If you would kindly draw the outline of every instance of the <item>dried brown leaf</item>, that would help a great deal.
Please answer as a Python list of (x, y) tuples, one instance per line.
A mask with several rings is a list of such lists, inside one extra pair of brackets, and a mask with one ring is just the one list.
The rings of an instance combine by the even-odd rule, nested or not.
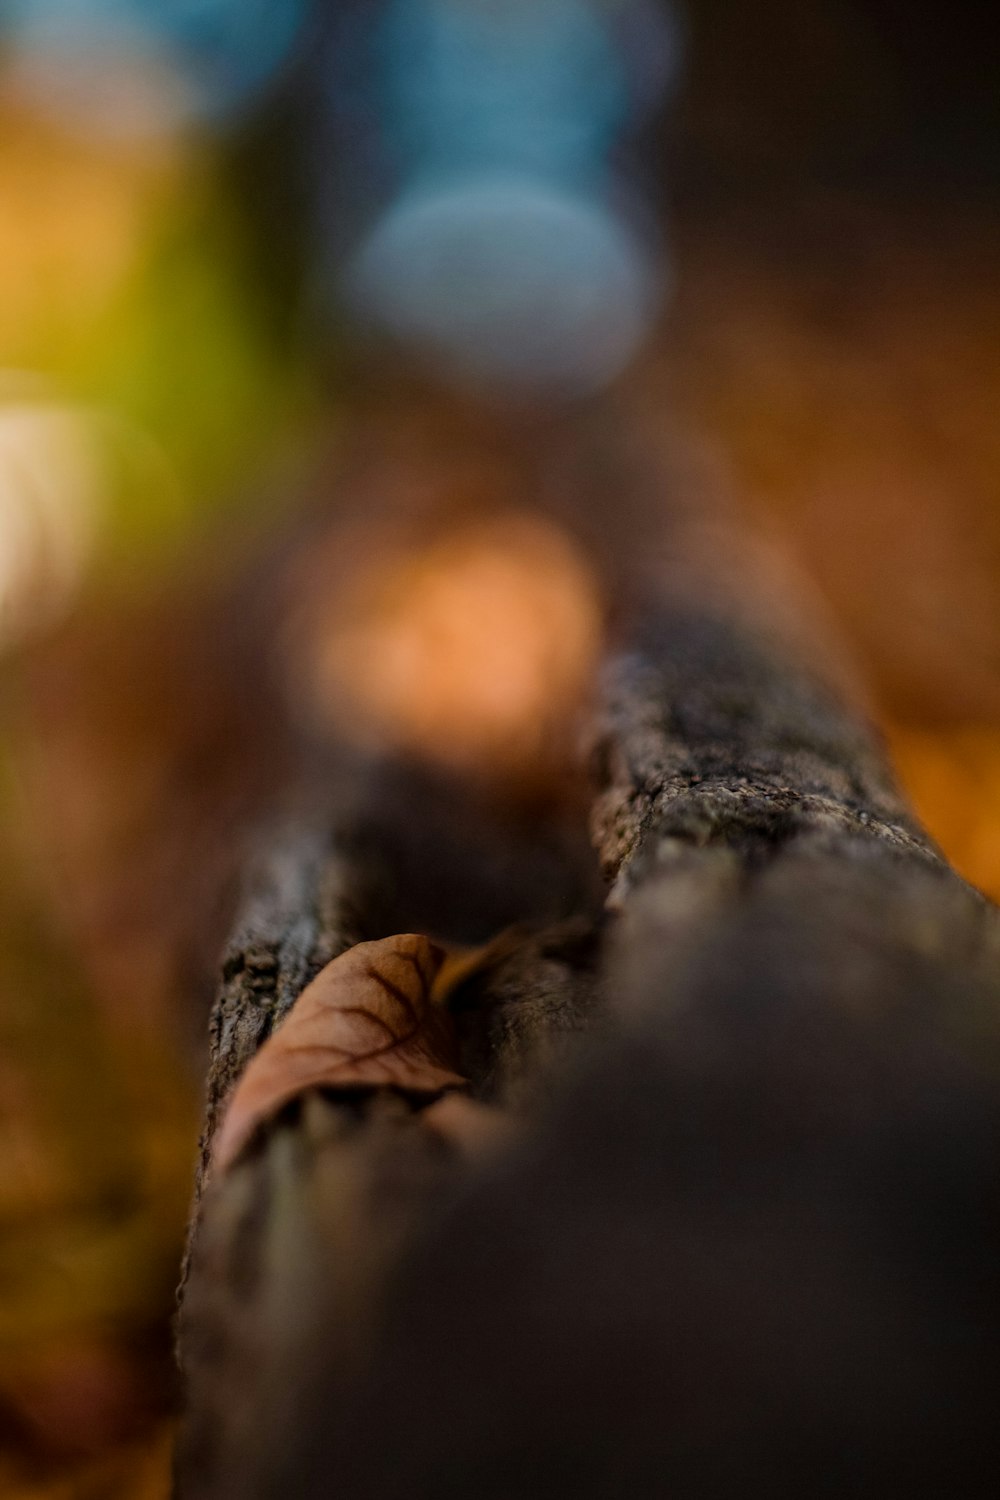
[(231, 1165), (260, 1125), (306, 1089), (390, 1086), (426, 1095), (466, 1083), (456, 1068), (456, 1045), (451, 1018), (436, 999), (435, 984), (445, 960), (445, 951), (421, 935), (407, 934), (356, 945), (327, 965), (300, 996), (287, 1018), (251, 1061), (235, 1089), (215, 1141), (214, 1162), (219, 1169)]

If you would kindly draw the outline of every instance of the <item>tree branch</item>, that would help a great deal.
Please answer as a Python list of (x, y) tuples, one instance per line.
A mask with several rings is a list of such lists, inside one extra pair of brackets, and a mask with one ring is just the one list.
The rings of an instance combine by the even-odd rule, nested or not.
[(519, 1121), (519, 1130), (486, 1153), (436, 1130), (422, 1105), (385, 1092), (309, 1098), (286, 1110), (233, 1170), (206, 1190), (180, 1329), (189, 1400), (178, 1470), (184, 1497), (452, 1496), (800, 1493), (979, 1493), (972, 1475), (996, 1452), (993, 1276), (1000, 1114), (997, 1091), (1000, 935), (995, 911), (952, 873), (904, 805), (871, 727), (806, 645), (808, 612), (781, 622), (788, 595), (738, 530), (718, 546), (678, 530), (647, 575), (644, 598), (608, 666), (593, 729), (591, 831), (609, 896), (600, 910), (574, 844), (536, 818), (514, 835), (451, 789), (435, 803), (408, 770), (368, 784), (347, 835), (326, 813), (269, 845), (228, 954), (213, 1023), (207, 1137), (240, 1070), (318, 967), (345, 945), (422, 906), (400, 821), (431, 820), (423, 835), (466, 892), (458, 925), (529, 919), (499, 938), (453, 1003), (473, 1097)]

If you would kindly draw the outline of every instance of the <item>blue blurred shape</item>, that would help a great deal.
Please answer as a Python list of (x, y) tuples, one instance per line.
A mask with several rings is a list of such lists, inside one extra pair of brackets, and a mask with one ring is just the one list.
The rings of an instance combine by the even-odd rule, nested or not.
[[(35, 104), (59, 114), (76, 114), (84, 125), (128, 129), (129, 121), (177, 125), (191, 120), (217, 122), (247, 107), (290, 56), (309, 6), (309, 0), (0, 0), (0, 35), (24, 77), (37, 79)], [(133, 96), (145, 78), (151, 96), (145, 115)], [(168, 88), (153, 89), (153, 78), (170, 82)], [(173, 117), (164, 121), (156, 120), (158, 109)]]
[[(390, 194), (347, 264), (341, 285), (363, 325), (395, 339), (446, 375), (483, 387), (558, 397), (584, 395), (612, 381), (638, 349), (657, 309), (665, 278), (621, 145), (665, 87), (676, 55), (675, 36), (662, 10), (644, 0), (384, 0), (364, 50), (365, 96), (381, 142), (381, 166), (372, 177), (390, 185)], [(358, 95), (357, 70), (349, 87)]]
[(416, 346), (441, 372), (470, 385), (564, 397), (582, 396), (608, 383), (623, 369), (642, 339), (658, 300), (657, 278), (645, 252), (623, 223), (602, 204), (526, 177), (474, 177), (450, 187), (418, 190), (401, 198), (380, 221), (353, 264), (346, 287), (355, 309), (368, 323), (411, 346)]
[(628, 81), (621, 57), (598, 6), (582, 0), (396, 0), (388, 8), (378, 41), (383, 128), (397, 159), (411, 171), (439, 176), (493, 168), (539, 172), (566, 182), (589, 183), (604, 178), (606, 154), (629, 112)]

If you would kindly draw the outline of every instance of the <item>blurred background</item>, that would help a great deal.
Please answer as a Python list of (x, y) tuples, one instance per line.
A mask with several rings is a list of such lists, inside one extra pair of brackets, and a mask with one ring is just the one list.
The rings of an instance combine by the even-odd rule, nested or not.
[[(969, 3), (928, 18), (894, 0), (692, 0), (682, 8), (630, 0), (0, 0), (0, 1492), (14, 1496), (164, 1496), (174, 1401), (170, 1320), (193, 1167), (213, 974), (250, 828), (296, 775), (300, 726), (334, 720), (368, 754), (388, 742), (459, 768), (537, 763), (548, 720), (583, 694), (604, 619), (599, 570), (576, 534), (531, 511), (506, 435), (515, 427), (531, 450), (572, 447), (579, 428), (662, 418), (662, 444), (694, 444), (753, 519), (780, 537), (825, 597), (860, 667), (901, 776), (930, 830), (967, 879), (1000, 898), (1000, 218), (1000, 108), (992, 18)], [(615, 474), (587, 501), (615, 529)]]

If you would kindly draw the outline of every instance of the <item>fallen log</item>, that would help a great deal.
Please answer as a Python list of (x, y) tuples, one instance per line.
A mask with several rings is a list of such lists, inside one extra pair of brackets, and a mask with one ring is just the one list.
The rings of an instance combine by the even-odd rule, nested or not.
[[(564, 810), (498, 808), (474, 788), (401, 763), (368, 770), (347, 799), (302, 787), (295, 819), (264, 835), (215, 1006), (200, 1190), (179, 1327), (188, 1403), (178, 1456), (179, 1494), (199, 1497), (444, 1497), (992, 1493), (997, 1457), (997, 1161), (1000, 1157), (1000, 932), (995, 909), (953, 873), (906, 807), (872, 729), (804, 607), (739, 523), (676, 506), (618, 613), (589, 730), (591, 866)], [(319, 972), (354, 944), (409, 930), (477, 947), (445, 998), (467, 1091), (426, 1095), (392, 1085), (311, 1089), (282, 1107), (224, 1170), (212, 1163), (213, 1134), (248, 1064)]]

